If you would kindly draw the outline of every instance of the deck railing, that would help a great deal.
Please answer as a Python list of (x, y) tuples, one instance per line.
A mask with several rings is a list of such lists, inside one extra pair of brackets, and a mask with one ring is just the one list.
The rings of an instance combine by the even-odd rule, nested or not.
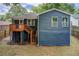
[(23, 24), (10, 24), (10, 30), (13, 31), (20, 31), (24, 30), (25, 25)]

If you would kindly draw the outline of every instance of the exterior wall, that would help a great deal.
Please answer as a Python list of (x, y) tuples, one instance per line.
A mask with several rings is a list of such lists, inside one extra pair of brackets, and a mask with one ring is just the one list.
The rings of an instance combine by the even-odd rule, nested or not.
[[(39, 22), (38, 20), (39, 24), (39, 33), (38, 31), (39, 35), (39, 45), (50, 45), (48, 46), (57, 45), (70, 45), (70, 16), (66, 14), (53, 10), (54, 11), (52, 11), (39, 15)], [(51, 17), (53, 16), (57, 16), (58, 20), (58, 27), (57, 28), (51, 27)], [(62, 27), (62, 17), (65, 16), (68, 18), (68, 27)]]
[(71, 17), (71, 22), (72, 26), (79, 26), (79, 25), (78, 22), (79, 24), (79, 19), (74, 19), (76, 18)]

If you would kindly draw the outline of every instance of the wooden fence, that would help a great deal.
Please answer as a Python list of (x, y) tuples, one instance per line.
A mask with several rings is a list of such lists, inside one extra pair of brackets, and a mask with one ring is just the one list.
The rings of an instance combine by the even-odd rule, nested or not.
[(0, 25), (0, 40), (1, 40), (6, 37), (10, 34), (9, 27), (9, 25)]
[(72, 35), (79, 39), (79, 27), (77, 26), (72, 26), (71, 33)]

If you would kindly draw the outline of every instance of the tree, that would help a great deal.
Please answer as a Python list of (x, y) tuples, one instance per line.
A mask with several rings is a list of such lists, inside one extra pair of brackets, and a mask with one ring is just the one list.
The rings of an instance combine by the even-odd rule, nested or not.
[(33, 6), (32, 10), (37, 13), (39, 13), (50, 9), (54, 8), (66, 11), (70, 13), (74, 13), (75, 7), (74, 9), (74, 4), (62, 3), (44, 3), (42, 4), (38, 5), (40, 6), (35, 7)]
[(5, 21), (5, 15), (0, 15), (0, 21)]
[(13, 3), (11, 9), (10, 8), (9, 13), (12, 13), (12, 15), (21, 15), (27, 13), (27, 10), (20, 5), (22, 4), (17, 3)]
[(79, 14), (79, 8), (77, 8), (76, 7), (74, 15), (75, 14)]
[(11, 7), (7, 14), (6, 15), (7, 20), (8, 19), (12, 16), (17, 16), (22, 15), (28, 12), (27, 11), (24, 7), (22, 7), (20, 3), (13, 3), (11, 4), (5, 4), (7, 7), (7, 5), (10, 6), (11, 6)]

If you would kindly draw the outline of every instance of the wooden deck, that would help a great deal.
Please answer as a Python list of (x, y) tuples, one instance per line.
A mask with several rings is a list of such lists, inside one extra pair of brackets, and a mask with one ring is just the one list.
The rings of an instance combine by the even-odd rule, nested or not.
[(25, 29), (25, 25), (23, 24), (19, 24), (18, 29), (17, 26), (15, 24), (11, 24), (10, 26), (10, 30), (13, 31), (23, 31)]
[[(35, 38), (36, 36), (34, 35), (36, 35), (33, 30), (34, 29), (32, 29), (28, 26), (24, 24), (19, 24), (19, 25), (18, 29), (15, 24), (11, 24), (10, 27), (10, 31), (12, 32), (16, 32), (20, 31), (20, 32), (25, 30), (27, 32), (30, 34), (30, 44), (32, 45), (36, 44), (36, 39)], [(21, 39), (20, 44), (22, 44), (22, 33), (20, 37)]]

